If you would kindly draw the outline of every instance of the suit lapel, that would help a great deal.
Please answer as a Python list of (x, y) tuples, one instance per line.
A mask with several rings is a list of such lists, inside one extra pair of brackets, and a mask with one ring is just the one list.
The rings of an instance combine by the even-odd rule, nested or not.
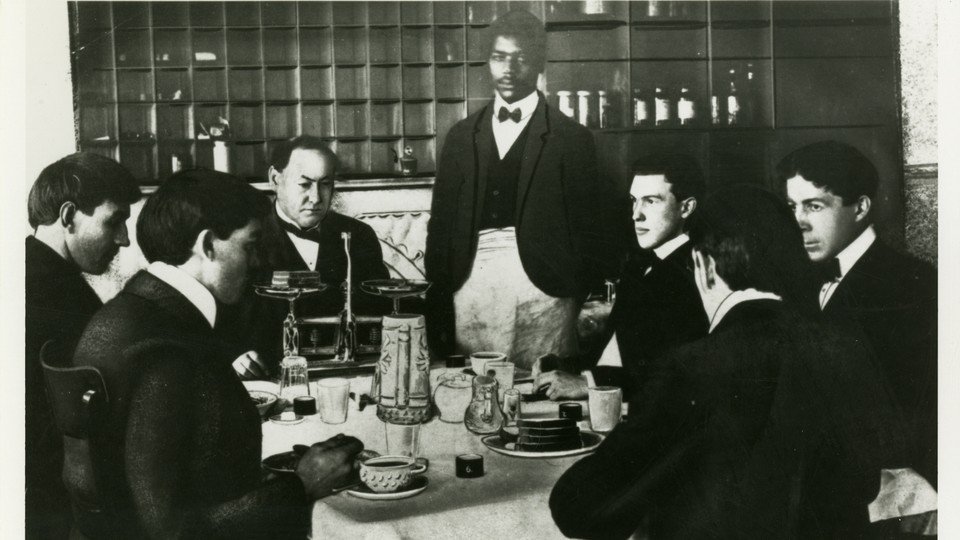
[(477, 174), (475, 185), (476, 189), (474, 193), (474, 216), (482, 216), (482, 209), (489, 167), (489, 162), (494, 143), (492, 127), (492, 101), (481, 111), (474, 129), (474, 151), (472, 155), (476, 156), (477, 162), (465, 170), (471, 171), (476, 170)]
[(876, 282), (875, 278), (871, 275), (875, 270), (876, 260), (884, 256), (881, 252), (883, 248), (877, 238), (873, 243), (854, 264), (840, 282), (824, 307), (823, 312), (828, 313), (862, 303), (861, 296), (871, 293), (865, 292), (872, 288), (871, 282)]
[[(276, 245), (268, 247), (271, 254), (270, 266), (275, 269), (279, 270), (298, 271), (305, 271), (310, 269), (303, 259), (288, 235), (279, 224), (280, 219), (275, 210), (272, 220), (271, 236), (276, 239)], [(323, 228), (321, 225), (321, 234), (323, 234)]]
[(540, 95), (538, 104), (529, 124), (526, 144), (522, 158), (518, 181), (518, 186), (516, 206), (516, 222), (519, 227), (522, 220), (522, 212), (527, 196), (533, 175), (549, 130), (548, 129), (546, 102), (544, 95)]

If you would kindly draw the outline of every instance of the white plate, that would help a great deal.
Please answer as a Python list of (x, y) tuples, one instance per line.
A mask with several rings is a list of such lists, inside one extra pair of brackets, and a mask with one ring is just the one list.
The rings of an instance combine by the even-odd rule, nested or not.
[(515, 443), (505, 443), (500, 439), (499, 435), (491, 435), (481, 438), (482, 443), (491, 450), (497, 453), (513, 457), (537, 459), (556, 458), (575, 456), (590, 453), (594, 451), (605, 438), (601, 435), (593, 432), (583, 431), (580, 433), (583, 446), (580, 448), (557, 451), (539, 452), (516, 450)]
[(388, 493), (379, 493), (371, 491), (364, 483), (354, 489), (347, 490), (347, 493), (355, 497), (368, 500), (378, 500), (383, 501), (404, 499), (415, 496), (423, 492), (428, 487), (428, 480), (425, 476), (416, 475), (407, 487), (400, 491)]
[(247, 390), (263, 391), (278, 394), (280, 389), (278, 384), (274, 382), (265, 380), (250, 380), (248, 381), (242, 381), (242, 383)]

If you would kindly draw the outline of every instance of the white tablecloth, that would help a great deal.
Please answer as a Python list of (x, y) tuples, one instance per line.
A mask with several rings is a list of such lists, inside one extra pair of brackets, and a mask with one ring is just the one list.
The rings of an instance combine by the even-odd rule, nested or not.
[[(356, 498), (344, 492), (317, 501), (313, 513), (313, 539), (411, 539), (564, 538), (554, 525), (548, 505), (549, 494), (555, 482), (579, 457), (555, 459), (525, 459), (502, 456), (487, 449), (477, 436), (467, 431), (462, 423), (452, 424), (434, 419), (421, 427), (421, 456), (430, 459), (430, 467), (425, 474), (429, 482), (427, 489), (416, 497), (394, 501), (371, 501)], [(361, 413), (352, 401), (347, 423), (338, 425), (325, 425), (316, 414), (302, 423), (290, 426), (267, 422), (263, 424), (263, 457), (290, 450), (295, 443), (310, 444), (341, 433), (358, 437), (370, 449), (385, 453), (385, 436), (383, 423), (376, 417), (376, 406), (368, 406)], [(475, 453), (484, 456), (485, 476), (473, 479), (460, 479), (455, 476), (455, 456), (465, 453)], [(544, 402), (526, 405), (525, 414), (530, 413), (534, 416), (556, 415), (557, 403)], [(369, 391), (369, 378), (351, 379), (351, 391), (358, 395)]]

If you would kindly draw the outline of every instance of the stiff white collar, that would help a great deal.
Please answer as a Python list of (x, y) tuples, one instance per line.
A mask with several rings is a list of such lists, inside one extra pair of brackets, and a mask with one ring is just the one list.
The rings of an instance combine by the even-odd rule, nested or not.
[(840, 266), (841, 277), (846, 275), (849, 271), (864, 254), (874, 242), (877, 237), (873, 225), (870, 225), (852, 242), (836, 256)]
[(147, 271), (179, 292), (198, 309), (213, 329), (216, 319), (217, 309), (214, 297), (206, 287), (194, 278), (178, 268), (162, 262), (153, 262), (148, 266)]
[(782, 301), (782, 298), (776, 294), (760, 291), (751, 288), (749, 289), (734, 291), (723, 300), (713, 315), (709, 330), (711, 332), (715, 329), (732, 308), (741, 303), (754, 300), (773, 300)]
[(539, 92), (535, 90), (529, 95), (516, 102), (509, 104), (500, 96), (499, 92), (495, 91), (495, 98), (493, 110), (493, 118), (496, 123), (498, 113), (501, 107), (505, 107), (509, 112), (519, 108), (521, 112), (521, 120), (518, 124), (524, 124), (535, 111), (539, 101)]
[(685, 233), (681, 233), (681, 234), (653, 249), (654, 252), (659, 259), (663, 260), (679, 248), (689, 241), (689, 236)]

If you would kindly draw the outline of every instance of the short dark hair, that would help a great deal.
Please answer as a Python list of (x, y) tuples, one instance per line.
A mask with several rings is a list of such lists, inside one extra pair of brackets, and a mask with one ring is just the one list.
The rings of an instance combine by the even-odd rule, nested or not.
[(248, 184), (229, 174), (207, 169), (190, 169), (176, 173), (163, 182), (154, 194), (149, 197), (137, 219), (137, 237), (140, 248), (148, 262), (158, 261), (173, 265), (181, 265), (189, 259), (193, 244), (201, 231), (210, 228), (218, 239), (226, 239), (236, 230), (243, 228), (252, 220), (265, 218), (272, 207), (267, 196)]
[(798, 175), (817, 186), (841, 198), (845, 205), (853, 204), (860, 196), (866, 196), (873, 200), (876, 196), (879, 177), (877, 170), (867, 157), (853, 146), (831, 140), (827, 140), (807, 145), (792, 152), (779, 163), (776, 170), (777, 178), (781, 183)]
[(799, 308), (811, 313), (816, 310), (818, 285), (814, 280), (811, 263), (803, 245), (802, 233), (788, 206), (773, 194), (755, 186), (738, 185), (720, 189), (705, 200), (691, 220), (688, 232), (693, 248), (714, 259), (717, 273), (734, 290), (755, 289), (779, 295)]
[(498, 37), (511, 37), (523, 43), (525, 52), (530, 55), (534, 67), (538, 73), (542, 72), (545, 65), (547, 42), (546, 32), (542, 21), (528, 11), (521, 9), (515, 9), (498, 16), (489, 28), (489, 44), (488, 48), (491, 52)]
[(671, 187), (671, 191), (679, 202), (692, 197), (699, 202), (703, 198), (706, 188), (706, 183), (702, 171), (694, 157), (688, 155), (676, 153), (658, 153), (646, 155), (636, 160), (631, 167), (632, 175), (655, 175), (662, 174)]
[(31, 188), (28, 199), (28, 219), (31, 227), (35, 229), (40, 225), (50, 225), (59, 219), (60, 210), (64, 203), (73, 202), (81, 212), (89, 215), (105, 201), (109, 200), (117, 204), (132, 204), (140, 199), (141, 194), (136, 180), (130, 172), (114, 160), (98, 154), (83, 152), (79, 152), (64, 157), (44, 168), (41, 172)]
[(338, 157), (323, 140), (315, 136), (307, 135), (302, 135), (281, 142), (272, 150), (270, 164), (276, 171), (283, 171), (289, 163), (290, 157), (294, 150), (299, 149), (310, 150), (318, 152), (326, 158), (333, 168), (334, 176), (340, 171), (341, 163)]

